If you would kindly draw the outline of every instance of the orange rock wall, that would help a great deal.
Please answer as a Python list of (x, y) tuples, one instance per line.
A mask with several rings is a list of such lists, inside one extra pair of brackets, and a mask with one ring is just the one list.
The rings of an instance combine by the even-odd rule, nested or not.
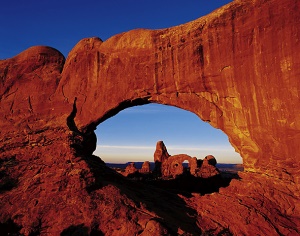
[(48, 120), (55, 120), (55, 125), (64, 126), (66, 117), (70, 115), (75, 97), (77, 97), (77, 112), (75, 122), (78, 128), (83, 131), (88, 127), (93, 128), (100, 122), (129, 106), (153, 102), (172, 105), (194, 112), (203, 120), (224, 131), (237, 151), (242, 155), (246, 170), (281, 175), (283, 169), (289, 174), (299, 174), (297, 156), (299, 152), (299, 83), (297, 76), (300, 70), (298, 66), (299, 36), (299, 3), (295, 1), (286, 1), (278, 3), (274, 1), (236, 1), (208, 15), (190, 23), (167, 29), (154, 31), (146, 30), (135, 30), (115, 36), (102, 43), (98, 38), (82, 39), (70, 53), (61, 72), (64, 61), (63, 56), (52, 48), (32, 47), (14, 58), (1, 61), (1, 74), (3, 78), (1, 89), (1, 106), (3, 135), (12, 128), (8, 120), (14, 123), (34, 123), (29, 119), (35, 116), (42, 127), (47, 125)]
[(85, 39), (78, 43), (67, 58), (57, 96), (63, 93), (70, 103), (77, 97), (79, 112), (74, 120), (80, 129), (87, 127), (92, 123), (96, 124), (128, 106), (153, 102), (176, 106), (193, 112), (216, 128), (222, 129), (228, 136), (232, 144), (243, 158), (245, 170), (266, 173), (273, 175), (282, 175), (283, 168), (287, 172), (285, 178), (291, 178), (292, 174), (299, 173), (299, 164), (297, 156), (299, 145), (299, 82), (297, 78), (299, 71), (299, 15), (299, 3), (295, 1), (237, 1), (214, 12), (207, 16), (186, 24), (163, 30), (152, 31), (148, 30), (135, 30), (115, 36), (102, 43), (98, 38)]
[[(211, 229), (228, 230), (236, 235), (257, 232), (266, 235), (294, 235), (299, 232), (300, 218), (299, 199), (300, 167), (299, 154), (300, 126), (299, 85), (300, 65), (300, 2), (293, 0), (251, 0), (245, 1), (235, 1), (212, 13), (189, 23), (162, 30), (135, 30), (117, 35), (104, 42), (97, 38), (82, 39), (73, 49), (66, 60), (57, 50), (47, 47), (32, 47), (13, 58), (0, 61), (0, 169), (2, 176), (0, 199), (2, 206), (0, 217), (1, 223), (11, 219), (23, 227), (21, 232), (27, 235), (32, 231), (32, 224), (47, 226), (50, 234), (57, 234), (73, 224), (86, 224), (89, 230), (96, 227), (108, 234), (146, 231), (147, 222), (161, 217), (172, 230), (181, 225), (177, 232), (189, 232), (193, 235), (198, 230), (182, 224), (186, 222), (205, 231)], [(145, 104), (151, 102), (172, 105), (194, 112), (203, 120), (224, 131), (228, 136), (231, 143), (242, 156), (245, 170), (240, 181), (233, 181), (229, 188), (208, 196), (194, 196), (183, 201), (198, 213), (189, 220), (167, 215), (148, 201), (147, 217), (141, 212), (146, 211), (132, 190), (123, 189), (127, 197), (119, 192), (123, 185), (110, 186), (107, 177), (112, 182), (117, 179), (108, 171), (93, 159), (87, 159), (95, 147), (96, 141), (93, 131), (98, 124), (130, 106)], [(129, 212), (125, 221), (122, 217), (113, 222), (109, 220), (121, 203), (130, 201), (130, 205), (122, 205), (123, 212)], [(56, 215), (53, 205), (59, 206), (61, 217)], [(116, 198), (112, 199), (106, 190), (113, 191)], [(114, 201), (113, 208), (104, 202)], [(116, 224), (126, 227), (119, 230)], [(131, 220), (139, 218), (138, 224)], [(183, 210), (175, 207), (176, 213)], [(15, 182), (15, 186), (6, 185)], [(130, 196), (136, 200), (129, 201)], [(137, 213), (133, 209), (141, 209)], [(239, 219), (232, 224), (234, 218)]]

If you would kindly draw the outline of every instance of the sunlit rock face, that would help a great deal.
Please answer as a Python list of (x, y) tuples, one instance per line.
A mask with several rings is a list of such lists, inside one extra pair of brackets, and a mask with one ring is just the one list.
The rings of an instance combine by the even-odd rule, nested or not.
[[(66, 60), (57, 50), (47, 47), (32, 47), (13, 58), (0, 61), (0, 148), (1, 196), (0, 228), (8, 222), (13, 222), (17, 230), (26, 235), (35, 232), (54, 235), (74, 230), (112, 235), (145, 234), (151, 229), (152, 235), (169, 234), (185, 234), (198, 235), (202, 232), (243, 234), (280, 235), (295, 235), (300, 233), (299, 173), (300, 109), (299, 103), (300, 47), (300, 2), (292, 0), (251, 0), (245, 1), (235, 1), (208, 15), (186, 24), (162, 30), (135, 30), (117, 35), (104, 42), (97, 38), (82, 39), (73, 49)], [(138, 187), (107, 169), (101, 159), (91, 156), (97, 142), (93, 130), (101, 122), (127, 107), (151, 102), (172, 105), (194, 112), (203, 120), (224, 131), (228, 136), (231, 143), (243, 158), (245, 172), (240, 174), (241, 180), (233, 180), (228, 188), (221, 189), (219, 193), (202, 196), (194, 194), (189, 198), (174, 196), (162, 197), (161, 192)], [(158, 196), (160, 202), (153, 205)]]

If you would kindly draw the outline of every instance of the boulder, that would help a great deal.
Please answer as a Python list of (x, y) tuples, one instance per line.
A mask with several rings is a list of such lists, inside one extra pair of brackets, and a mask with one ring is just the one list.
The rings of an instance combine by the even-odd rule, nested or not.
[(211, 166), (216, 166), (217, 162), (216, 158), (212, 155), (209, 155), (205, 157), (203, 161), (208, 162), (205, 164), (213, 165)]
[(214, 156), (210, 155), (204, 158), (201, 166), (197, 172), (196, 175), (198, 177), (204, 178), (208, 178), (213, 177), (220, 174), (220, 172), (216, 166), (215, 166), (217, 162)]

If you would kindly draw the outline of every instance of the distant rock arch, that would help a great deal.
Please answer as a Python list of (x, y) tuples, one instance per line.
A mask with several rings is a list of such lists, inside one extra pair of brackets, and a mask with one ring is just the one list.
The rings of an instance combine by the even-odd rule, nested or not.
[(170, 156), (168, 159), (163, 162), (162, 163), (162, 169), (161, 171), (163, 176), (165, 177), (169, 176), (176, 177), (177, 175), (181, 175), (184, 171), (184, 168), (182, 164), (184, 161), (188, 161), (189, 163), (190, 172), (193, 176), (196, 172), (197, 166), (197, 159), (196, 157), (192, 157), (186, 154), (178, 154), (176, 155)]

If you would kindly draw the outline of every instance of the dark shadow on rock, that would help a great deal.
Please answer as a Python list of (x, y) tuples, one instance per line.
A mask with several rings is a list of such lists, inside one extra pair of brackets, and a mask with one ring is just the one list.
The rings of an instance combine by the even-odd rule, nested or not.
[(232, 179), (239, 179), (238, 173), (221, 172), (221, 174), (217, 175), (207, 178), (196, 177), (192, 175), (188, 172), (185, 172), (181, 175), (176, 176), (176, 178), (167, 179), (157, 178), (153, 173), (147, 174), (139, 173), (138, 171), (127, 176), (131, 180), (144, 182), (145, 184), (150, 185), (170, 191), (179, 194), (181, 194), (187, 197), (191, 197), (191, 193), (200, 193), (201, 195), (208, 194), (220, 191), (218, 190), (223, 187), (228, 187)]
[(83, 225), (85, 224), (82, 224), (78, 225), (73, 225), (65, 229), (61, 232), (60, 236), (89, 236), (89, 228), (85, 226)]
[(161, 162), (157, 161), (155, 161), (155, 166), (153, 172), (154, 177), (156, 178), (161, 177)]
[(188, 207), (183, 199), (175, 193), (165, 189), (159, 188), (156, 186), (150, 185), (146, 182), (138, 181), (134, 181), (130, 180), (128, 184), (120, 186), (116, 186), (121, 190), (121, 193), (126, 194), (126, 196), (135, 202), (135, 203), (139, 208), (142, 203), (150, 211), (155, 213), (159, 217), (160, 221), (159, 222), (164, 228), (168, 230), (168, 235), (177, 235), (178, 229), (180, 229), (187, 233), (187, 235), (201, 235), (201, 230), (197, 226), (196, 222), (197, 218), (197, 213), (195, 210)]
[(142, 182), (153, 180), (154, 176), (151, 172), (151, 174), (145, 173), (141, 173), (137, 171), (134, 173), (128, 174), (127, 177), (129, 179), (137, 181), (144, 181)]
[(110, 168), (106, 166), (106, 164), (97, 156), (92, 155), (88, 156), (81, 156), (81, 159), (85, 161), (88, 165), (93, 175), (95, 180), (92, 182), (87, 183), (86, 191), (90, 193), (96, 190), (101, 188), (107, 184), (107, 180), (108, 182), (112, 181), (117, 183), (121, 183), (124, 181), (124, 177), (119, 174)]
[(123, 176), (107, 166), (99, 157), (92, 155), (80, 155), (79, 157), (87, 163), (93, 176), (93, 181), (88, 182), (86, 189), (95, 202), (99, 201), (99, 196), (96, 191), (108, 185), (114, 186), (119, 190), (121, 195), (125, 195), (126, 197), (134, 202), (136, 210), (146, 208), (149, 212), (153, 212), (160, 220), (158, 223), (162, 228), (167, 229), (169, 235), (176, 235), (179, 229), (189, 235), (202, 235), (201, 229), (197, 228), (197, 211), (189, 207), (186, 203), (184, 199), (192, 196), (192, 193), (209, 194), (214, 192), (218, 192), (221, 187), (227, 187), (233, 178), (239, 178), (237, 174), (230, 173), (226, 175), (221, 174), (208, 178), (195, 177), (188, 172), (178, 176), (174, 179), (164, 180), (152, 173), (147, 174), (137, 172), (126, 177)]
[(17, 186), (18, 181), (16, 179), (10, 178), (11, 177), (7, 175), (5, 171), (0, 171), (0, 193), (5, 193), (3, 192), (9, 191), (15, 187)]
[(14, 220), (9, 219), (4, 223), (0, 223), (0, 235), (5, 236), (19, 236), (23, 234), (20, 234), (20, 230), (23, 228), (12, 221)]
[(181, 194), (187, 197), (191, 197), (191, 193), (200, 193), (201, 195), (208, 194), (216, 192), (218, 192), (221, 187), (225, 187), (229, 186), (231, 179), (225, 179), (220, 176), (222, 175), (218, 175), (208, 178), (203, 178), (197, 177), (190, 175), (179, 175), (181, 176), (177, 176), (175, 179), (163, 180), (164, 179), (149, 181), (149, 184), (169, 191), (173, 192), (177, 194)]
[(136, 172), (125, 177), (108, 167), (99, 157), (92, 155), (83, 155), (79, 157), (87, 163), (95, 180), (87, 185), (86, 190), (93, 196), (93, 192), (108, 185), (116, 186), (119, 189), (121, 194), (124, 194), (135, 203), (137, 210), (142, 206), (159, 217), (160, 221), (158, 223), (172, 235), (176, 235), (179, 229), (191, 235), (201, 235), (201, 231), (197, 226), (197, 211), (187, 206), (184, 197), (191, 197), (192, 193), (209, 194), (214, 192), (218, 192), (220, 188), (229, 186), (230, 182), (233, 178), (239, 178), (237, 174), (228, 173), (226, 176), (221, 174), (208, 178), (202, 178), (193, 176), (187, 171), (183, 174), (178, 176), (174, 179), (164, 180), (152, 173), (142, 173)]
[[(100, 197), (93, 193), (105, 186), (111, 185), (114, 186), (120, 190), (120, 194), (124, 194), (135, 203), (137, 209), (141, 208), (142, 204), (148, 210), (156, 215), (160, 220), (158, 223), (170, 233), (167, 235), (176, 235), (179, 228), (190, 235), (201, 235), (201, 230), (198, 228), (196, 223), (197, 219), (197, 212), (194, 210), (188, 207), (183, 199), (175, 193), (150, 184), (146, 181), (135, 181), (125, 177), (118, 173), (114, 170), (106, 166), (104, 162), (97, 156), (92, 155), (79, 157), (87, 163), (94, 177), (94, 182), (88, 185), (87, 190), (93, 199), (93, 195), (97, 203)], [(72, 228), (67, 230), (76, 230)], [(68, 234), (60, 234), (64, 236)], [(142, 174), (141, 174), (141, 176), (147, 176)], [(80, 227), (84, 227), (82, 224)], [(64, 231), (65, 233), (70, 231)]]
[(18, 165), (18, 162), (14, 156), (13, 157), (2, 159), (0, 161), (0, 194), (10, 190), (17, 186), (18, 182), (18, 180), (17, 178), (12, 176), (14, 172), (13, 169), (14, 166)]
[(216, 233), (217, 229), (211, 229), (204, 232), (203, 233), (202, 235), (207, 236), (216, 236), (214, 235), (219, 236), (232, 236), (234, 235), (230, 232), (229, 228), (225, 228), (221, 230), (222, 231), (217, 232)]
[(85, 224), (81, 224), (79, 225), (72, 225), (69, 227), (65, 229), (61, 232), (60, 236), (104, 236), (104, 234), (99, 230), (94, 227), (93, 229), (92, 227), (90, 234), (89, 232), (89, 228), (84, 225)]
[(92, 227), (91, 231), (90, 236), (104, 236), (104, 233), (98, 229), (99, 226), (100, 225), (96, 224), (93, 226)]

